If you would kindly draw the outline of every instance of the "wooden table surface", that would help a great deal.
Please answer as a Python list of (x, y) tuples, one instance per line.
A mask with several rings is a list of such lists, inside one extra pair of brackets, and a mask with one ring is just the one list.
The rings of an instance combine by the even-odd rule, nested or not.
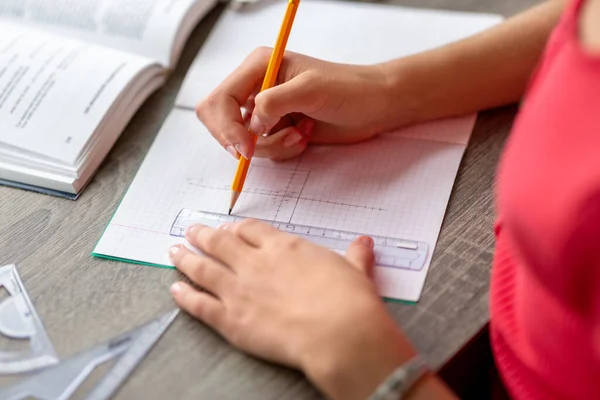
[[(92, 258), (90, 254), (125, 192), (174, 101), (175, 96), (187, 69), (222, 10), (220, 6), (206, 18), (194, 32), (176, 69), (165, 87), (150, 98), (131, 122), (88, 187), (76, 202), (14, 189), (0, 187), (0, 265), (16, 263), (23, 282), (56, 349), (62, 359), (151, 319), (175, 307), (169, 293), (169, 285), (179, 278), (176, 271), (139, 266)], [(493, 251), (492, 226), (494, 219), (493, 180), (497, 163), (516, 111), (515, 106), (481, 113), (458, 175), (421, 300), (418, 305), (388, 304), (389, 310), (419, 350), (428, 357), (434, 367), (439, 367), (487, 322), (489, 272)], [(312, 399), (321, 397), (299, 373), (262, 362), (236, 351), (205, 326), (182, 313), (117, 394), (118, 399), (184, 399)], [(534, 0), (395, 0), (400, 5), (498, 13), (508, 17), (538, 2)]]

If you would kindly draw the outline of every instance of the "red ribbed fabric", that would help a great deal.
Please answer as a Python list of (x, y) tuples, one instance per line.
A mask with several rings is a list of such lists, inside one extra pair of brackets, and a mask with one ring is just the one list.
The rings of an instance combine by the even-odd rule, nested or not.
[(532, 80), (503, 157), (497, 179), (498, 219), (496, 223), (496, 247), (492, 277), (490, 310), (492, 344), (497, 364), (508, 391), (513, 399), (600, 399), (600, 55), (592, 55), (583, 49), (578, 38), (578, 17), (584, 0), (575, 0), (569, 6), (551, 37), (542, 60)]

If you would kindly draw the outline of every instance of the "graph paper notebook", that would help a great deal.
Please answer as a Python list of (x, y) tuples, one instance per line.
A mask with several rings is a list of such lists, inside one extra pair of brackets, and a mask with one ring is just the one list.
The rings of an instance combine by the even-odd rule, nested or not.
[[(377, 255), (376, 279), (381, 295), (386, 298), (413, 301), (420, 297), (456, 174), (476, 117), (467, 117), (434, 122), (385, 134), (364, 143), (345, 146), (310, 146), (301, 157), (280, 164), (262, 159), (253, 159), (242, 196), (235, 207), (236, 219), (248, 217), (256, 218), (340, 252), (356, 235), (365, 234), (375, 237)], [(174, 109), (163, 126), (127, 193), (94, 250), (94, 255), (156, 266), (171, 266), (167, 252), (171, 245), (185, 242), (182, 233), (187, 225), (197, 221), (215, 226), (226, 220), (231, 183), (237, 164), (207, 132), (190, 109), (215, 86), (256, 46), (272, 45), (285, 4), (274, 3), (256, 11), (239, 13), (227, 10), (204, 45), (186, 79)], [(307, 0), (300, 6), (288, 49), (340, 62), (376, 62), (424, 50), (480, 31), (498, 22), (500, 18), (494, 16), (408, 9), (383, 5), (315, 1)], [(316, 23), (315, 18), (325, 18), (329, 23)], [(345, 40), (350, 32), (356, 40)]]
[[(467, 143), (474, 117), (459, 119), (423, 125), (381, 136), (364, 143), (346, 146), (312, 146), (299, 158), (282, 163), (254, 158), (244, 189), (235, 210), (237, 216), (256, 218), (288, 226), (312, 228), (320, 233), (366, 234), (387, 238), (391, 245), (397, 247), (394, 241), (418, 245), (425, 242), (426, 258), (420, 263), (418, 249), (405, 249), (415, 254), (405, 257), (417, 263), (390, 262), (388, 266), (378, 266), (376, 274), (382, 296), (416, 302), (420, 295), (458, 167)], [(186, 242), (181, 235), (185, 218), (215, 219), (215, 226), (227, 211), (230, 193), (230, 182), (237, 164), (199, 124), (193, 111), (176, 109), (168, 117), (128, 191), (94, 251), (94, 255), (171, 267), (167, 252), (170, 245)]]

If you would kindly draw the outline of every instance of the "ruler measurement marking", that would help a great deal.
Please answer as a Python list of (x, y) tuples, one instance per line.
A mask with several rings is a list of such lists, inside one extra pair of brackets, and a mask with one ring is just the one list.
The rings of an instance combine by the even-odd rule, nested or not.
[[(391, 268), (411, 270), (422, 270), (429, 252), (427, 243), (376, 235), (371, 235), (375, 243), (376, 261), (378, 266)], [(330, 228), (323, 228), (286, 222), (257, 219), (270, 225), (282, 231), (303, 236), (312, 241), (336, 251), (345, 251), (347, 244), (362, 234)], [(209, 221), (213, 223), (236, 222), (246, 219), (246, 217), (203, 211), (198, 211), (183, 209), (174, 220), (170, 232), (172, 236), (183, 236), (187, 226), (195, 222)]]

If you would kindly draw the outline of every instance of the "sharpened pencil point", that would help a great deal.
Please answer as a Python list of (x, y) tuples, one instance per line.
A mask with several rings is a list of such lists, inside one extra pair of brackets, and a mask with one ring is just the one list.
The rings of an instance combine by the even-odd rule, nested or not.
[(240, 196), (240, 192), (231, 191), (231, 201), (229, 204), (229, 215), (231, 215), (231, 211), (233, 211), (233, 207), (235, 207), (235, 203)]
[(238, 198), (239, 198), (240, 192), (232, 191), (231, 195), (231, 199), (229, 209), (229, 214), (230, 216), (233, 209)]

